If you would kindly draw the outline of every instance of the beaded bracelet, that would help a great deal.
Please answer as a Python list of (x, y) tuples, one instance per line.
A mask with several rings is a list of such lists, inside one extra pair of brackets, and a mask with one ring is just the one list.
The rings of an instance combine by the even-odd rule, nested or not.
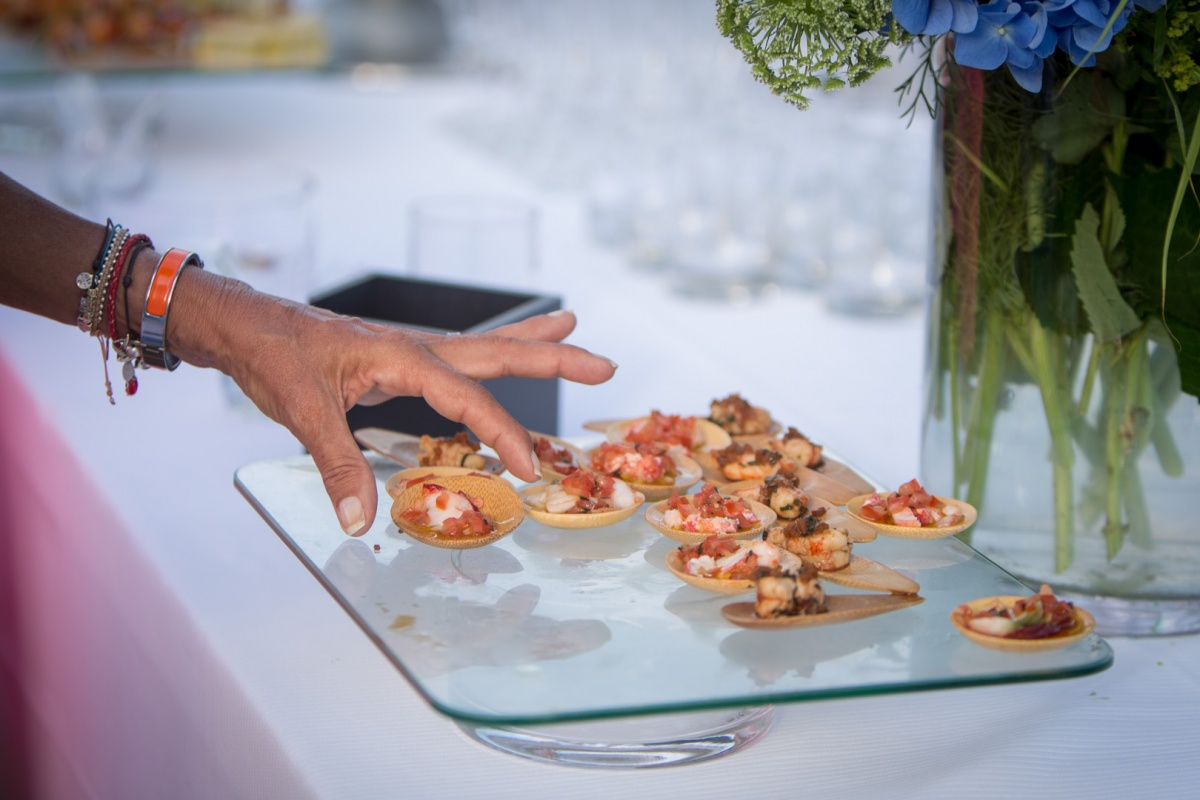
[(79, 316), (76, 322), (81, 330), (94, 336), (100, 335), (104, 304), (109, 281), (124, 242), (129, 237), (129, 231), (117, 224), (105, 252), (101, 268), (98, 274), (80, 273), (76, 279), (76, 286), (84, 285), (84, 277), (89, 278), (85, 296), (81, 299)]
[(147, 365), (161, 369), (175, 370), (181, 361), (166, 349), (165, 334), (170, 304), (178, 277), (185, 267), (192, 265), (202, 269), (203, 263), (196, 253), (173, 247), (161, 257), (156, 267), (147, 292), (140, 330), (142, 362)]
[(77, 318), (77, 326), (87, 333), (85, 313), (85, 305), (89, 290), (98, 283), (101, 271), (112, 245), (116, 229), (121, 226), (115, 226), (111, 219), (107, 219), (106, 224), (105, 238), (93, 262), (89, 272), (80, 272), (75, 279), (75, 285), (85, 294), (80, 298), (79, 311)]

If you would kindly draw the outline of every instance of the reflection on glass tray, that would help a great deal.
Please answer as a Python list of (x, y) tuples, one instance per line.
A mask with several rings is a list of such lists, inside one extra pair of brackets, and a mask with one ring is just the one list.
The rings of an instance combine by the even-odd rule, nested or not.
[[(882, 537), (855, 550), (918, 581), (923, 604), (846, 624), (773, 631), (745, 630), (725, 621), (720, 609), (732, 599), (683, 584), (665, 567), (666, 552), (677, 546), (637, 515), (612, 527), (580, 530), (551, 529), (528, 518), (512, 535), (490, 546), (461, 552), (429, 547), (401, 534), (390, 520), (384, 481), (396, 465), (375, 459), (381, 502), (376, 522), (362, 538), (348, 538), (339, 528), (318, 473), (308, 457), (252, 463), (236, 471), (235, 484), (309, 569), (433, 706), (458, 720), (501, 725), (530, 725), (644, 713), (673, 712), (1078, 676), (1102, 670), (1112, 662), (1111, 647), (1096, 635), (1068, 649), (1041, 654), (1000, 653), (974, 645), (954, 630), (949, 617), (956, 605), (978, 597), (1026, 593), (1025, 587), (957, 539), (901, 540)], [(856, 591), (826, 583), (829, 594)]]

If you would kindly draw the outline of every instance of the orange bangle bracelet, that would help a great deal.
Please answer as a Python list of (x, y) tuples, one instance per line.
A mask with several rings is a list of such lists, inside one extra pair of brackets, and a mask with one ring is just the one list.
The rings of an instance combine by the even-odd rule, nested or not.
[(175, 370), (180, 360), (166, 349), (165, 334), (171, 299), (179, 275), (186, 266), (193, 265), (203, 269), (203, 263), (196, 253), (172, 247), (160, 259), (156, 267), (147, 292), (140, 333), (143, 363), (160, 369)]

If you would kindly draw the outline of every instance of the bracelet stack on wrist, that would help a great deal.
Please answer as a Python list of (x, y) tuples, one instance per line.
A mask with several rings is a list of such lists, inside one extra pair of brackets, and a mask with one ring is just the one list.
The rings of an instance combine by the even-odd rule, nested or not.
[[(75, 285), (82, 291), (77, 322), (78, 328), (99, 340), (104, 367), (106, 393), (111, 404), (115, 404), (108, 368), (109, 345), (115, 349), (117, 361), (121, 363), (126, 395), (133, 395), (139, 388), (135, 369), (153, 367), (173, 371), (181, 361), (167, 349), (166, 331), (169, 308), (179, 274), (189, 265), (204, 268), (200, 258), (194, 253), (176, 248), (169, 249), (159, 260), (150, 281), (141, 318), (140, 337), (134, 335), (130, 320), (128, 289), (132, 282), (134, 261), (142, 249), (154, 246), (145, 234), (130, 234), (127, 229), (108, 220), (105, 240), (92, 265), (91, 271), (78, 273)], [(120, 337), (116, 315), (118, 290), (124, 286), (126, 336)]]

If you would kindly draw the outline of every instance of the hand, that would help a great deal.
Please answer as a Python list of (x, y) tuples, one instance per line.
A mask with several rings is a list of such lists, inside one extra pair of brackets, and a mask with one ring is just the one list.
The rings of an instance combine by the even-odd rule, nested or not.
[[(560, 378), (595, 385), (611, 378), (617, 366), (610, 360), (562, 342), (576, 326), (570, 311), (538, 316), (479, 335), (440, 335), (371, 323), (257, 293), (240, 284), (189, 270), (194, 301), (178, 304), (188, 315), (180, 324), (178, 353), (191, 363), (215, 366), (230, 375), (262, 412), (286, 427), (313, 456), (344, 531), (355, 536), (365, 532), (374, 518), (378, 502), (375, 476), (347, 427), (345, 412), (356, 403), (373, 404), (398, 396), (421, 396), (441, 415), (464, 424), (485, 444), (491, 446), (515, 477), (531, 481), (541, 476), (528, 433), (477, 381), (501, 377)], [(188, 334), (196, 324), (210, 328), (189, 343)], [(200, 291), (200, 285), (217, 285), (217, 292)]]

